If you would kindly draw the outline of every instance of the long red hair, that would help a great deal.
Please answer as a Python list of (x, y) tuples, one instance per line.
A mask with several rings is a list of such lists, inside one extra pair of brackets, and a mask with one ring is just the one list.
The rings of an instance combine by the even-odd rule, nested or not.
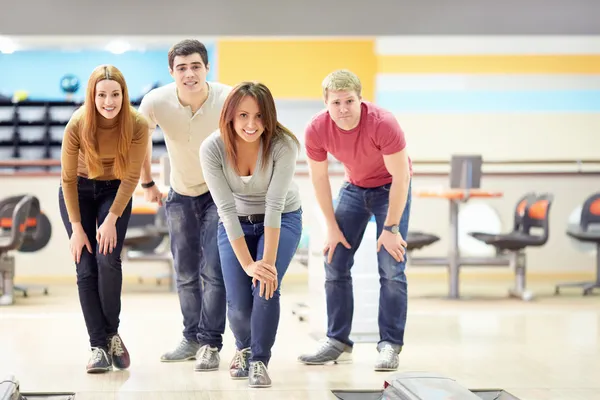
[(247, 96), (254, 98), (258, 104), (264, 129), (261, 139), (263, 142), (262, 167), (264, 168), (269, 160), (269, 155), (272, 149), (273, 138), (288, 136), (294, 141), (299, 149), (301, 145), (295, 135), (278, 121), (276, 108), (274, 99), (270, 91), (267, 86), (259, 82), (242, 82), (232, 89), (225, 102), (221, 114), (219, 127), (222, 139), (225, 145), (227, 157), (229, 161), (236, 171), (239, 172), (237, 166), (237, 154), (236, 139), (238, 135), (235, 131), (234, 126), (234, 120), (237, 108), (242, 99)]
[(115, 67), (111, 65), (100, 65), (94, 69), (89, 78), (87, 87), (82, 120), (80, 129), (81, 135), (81, 145), (85, 153), (85, 160), (89, 178), (92, 179), (101, 175), (104, 173), (103, 167), (98, 150), (98, 142), (96, 133), (97, 129), (97, 120), (100, 116), (95, 104), (96, 87), (97, 83), (103, 80), (114, 80), (120, 85), (122, 92), (122, 102), (121, 109), (117, 116), (120, 133), (117, 140), (117, 154), (115, 158), (113, 173), (118, 179), (124, 179), (126, 174), (127, 169), (129, 148), (132, 141), (134, 126), (134, 119), (127, 86), (123, 74)]

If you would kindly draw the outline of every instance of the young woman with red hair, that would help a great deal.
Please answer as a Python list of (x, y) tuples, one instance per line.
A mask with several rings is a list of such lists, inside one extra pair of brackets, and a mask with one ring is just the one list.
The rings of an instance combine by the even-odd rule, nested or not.
[(121, 304), (122, 273), (120, 256), (132, 208), (131, 198), (139, 180), (142, 164), (146, 155), (149, 131), (147, 121), (131, 106), (126, 82), (121, 72), (113, 66), (101, 65), (94, 69), (89, 79), (84, 103), (72, 116), (65, 129), (61, 154), (61, 185), (59, 191), (59, 203), (61, 216), (70, 240), (70, 249), (76, 268), (79, 297), (92, 351), (87, 367), (89, 373), (106, 372), (114, 366), (120, 369), (128, 368), (130, 364), (129, 354), (118, 333)]

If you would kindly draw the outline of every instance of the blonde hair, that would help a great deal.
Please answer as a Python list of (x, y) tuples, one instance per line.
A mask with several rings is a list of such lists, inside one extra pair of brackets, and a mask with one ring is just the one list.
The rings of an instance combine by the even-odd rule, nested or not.
[(362, 86), (360, 80), (357, 75), (350, 71), (345, 69), (340, 69), (333, 72), (326, 76), (322, 83), (323, 96), (326, 100), (327, 98), (328, 91), (355, 91), (359, 97), (361, 96)]
[(127, 86), (122, 73), (115, 67), (111, 65), (100, 65), (94, 69), (89, 79), (87, 87), (81, 130), (81, 145), (85, 152), (85, 161), (89, 176), (92, 179), (101, 175), (104, 171), (100, 155), (98, 151), (98, 139), (96, 135), (98, 112), (95, 105), (96, 84), (100, 81), (105, 80), (114, 80), (120, 85), (122, 92), (122, 106), (118, 116), (114, 117), (118, 119), (120, 133), (117, 139), (117, 153), (115, 160), (113, 173), (119, 179), (125, 179), (127, 170), (129, 148), (132, 141), (135, 117), (131, 109), (130, 100)]

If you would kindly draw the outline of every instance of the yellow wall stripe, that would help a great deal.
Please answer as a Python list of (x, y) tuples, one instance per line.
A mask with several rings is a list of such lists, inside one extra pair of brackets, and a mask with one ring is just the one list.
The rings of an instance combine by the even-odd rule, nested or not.
[(416, 56), (390, 55), (379, 55), (377, 59), (378, 73), (462, 73), (483, 74), (502, 73), (525, 74), (600, 74), (600, 55), (457, 55), (438, 55)]
[(360, 77), (363, 87), (363, 97), (367, 100), (373, 100), (377, 62), (374, 49), (374, 39), (345, 39), (309, 40), (305, 39), (249, 40), (225, 39), (218, 42), (217, 47), (218, 69), (218, 81), (233, 85), (245, 80), (257, 80), (267, 85), (275, 97), (281, 99), (303, 99), (322, 100), (321, 83), (325, 76), (334, 70), (343, 68), (350, 69)]

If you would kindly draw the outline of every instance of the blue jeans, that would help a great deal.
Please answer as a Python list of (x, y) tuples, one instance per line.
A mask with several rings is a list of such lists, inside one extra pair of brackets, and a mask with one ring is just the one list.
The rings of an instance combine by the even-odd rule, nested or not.
[[(102, 254), (98, 252), (96, 237), (97, 228), (103, 223), (110, 210), (120, 185), (120, 180), (102, 181), (78, 177), (77, 185), (81, 224), (90, 243), (93, 253), (88, 252), (87, 248), (83, 246), (80, 262), (76, 264), (77, 285), (80, 303), (88, 333), (91, 347), (98, 347), (107, 349), (107, 340), (109, 336), (118, 333), (121, 309), (122, 269), (121, 253), (132, 209), (131, 199), (115, 224), (117, 235), (117, 243), (112, 253)], [(59, 189), (59, 206), (61, 217), (69, 239), (73, 233), (64, 198), (62, 185)]]
[(184, 326), (183, 335), (186, 339), (221, 349), (226, 320), (226, 297), (217, 245), (217, 230), (218, 218), (217, 209), (210, 193), (195, 197), (181, 195), (170, 189), (165, 205), (166, 214), (176, 275), (176, 282)]
[[(250, 361), (261, 361), (267, 366), (271, 356), (271, 349), (274, 344), (278, 327), (280, 315), (280, 288), (285, 274), (299, 244), (302, 232), (302, 209), (282, 214), (279, 244), (275, 263), (278, 279), (278, 286), (272, 298), (267, 300), (260, 296), (260, 283), (252, 288), (252, 278), (248, 276), (241, 266), (235, 254), (223, 225), (219, 222), (219, 250), (227, 294), (228, 316), (229, 325), (235, 337), (237, 350), (241, 350), (250, 347), (251, 351)], [(247, 245), (251, 255), (254, 260), (262, 259), (264, 248), (264, 227), (262, 222), (252, 224), (242, 221), (242, 227)]]
[[(327, 336), (352, 347), (353, 343), (350, 338), (354, 307), (352, 279), (350, 270), (354, 263), (354, 255), (361, 242), (369, 220), (374, 216), (376, 223), (377, 239), (382, 232), (388, 209), (391, 183), (375, 188), (362, 188), (345, 182), (340, 190), (335, 215), (339, 228), (352, 248), (348, 249), (339, 243), (334, 252), (331, 264), (327, 263), (327, 254), (325, 258), (325, 268), (326, 274), (325, 283), (328, 323)], [(403, 346), (407, 312), (407, 282), (405, 274), (406, 253), (402, 262), (396, 261), (383, 246), (377, 254), (380, 279), (379, 310), (378, 319), (380, 341)], [(399, 222), (400, 232), (403, 238), (407, 238), (411, 201), (410, 184), (405, 208)]]

